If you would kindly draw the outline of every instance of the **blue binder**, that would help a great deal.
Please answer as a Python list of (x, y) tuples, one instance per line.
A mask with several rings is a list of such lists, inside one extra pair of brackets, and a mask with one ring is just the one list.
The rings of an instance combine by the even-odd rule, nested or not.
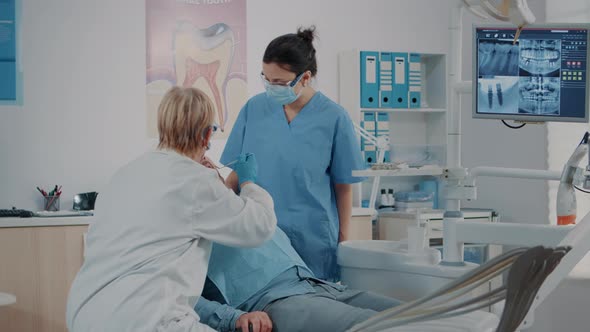
[[(385, 136), (389, 137), (390, 132), (389, 121), (389, 114), (385, 112), (379, 112), (377, 115), (375, 129), (376, 127), (376, 132), (375, 136), (377, 137), (381, 136)], [(384, 158), (383, 162), (390, 162), (390, 154), (387, 150), (384, 154)]]
[(420, 54), (416, 53), (410, 53), (409, 58), (409, 92), (408, 96), (409, 100), (409, 108), (419, 108), (421, 104), (421, 88), (422, 84), (421, 79), (421, 58)]
[(392, 54), (389, 52), (381, 52), (380, 55), (379, 67), (380, 71), (379, 82), (379, 90), (380, 108), (391, 108), (393, 105), (393, 71)]
[[(369, 166), (376, 162), (376, 147), (372, 143), (368, 143), (365, 139), (361, 137), (361, 148), (364, 158), (366, 165)], [(361, 127), (367, 131), (370, 134), (374, 136), (376, 135), (376, 112), (362, 112), (362, 116)]]
[(12, 101), (17, 99), (16, 86), (16, 62), (12, 61), (4, 62), (0, 61), (0, 101)]
[(408, 108), (408, 53), (392, 53), (393, 67), (393, 108)]
[(361, 107), (366, 108), (379, 108), (379, 52), (360, 51), (361, 71)]

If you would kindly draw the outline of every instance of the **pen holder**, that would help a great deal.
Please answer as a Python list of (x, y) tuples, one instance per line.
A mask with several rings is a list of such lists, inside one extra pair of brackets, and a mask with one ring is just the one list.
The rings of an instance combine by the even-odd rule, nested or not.
[(47, 211), (59, 211), (60, 209), (60, 198), (57, 194), (52, 196), (45, 196), (44, 199), (44, 210)]

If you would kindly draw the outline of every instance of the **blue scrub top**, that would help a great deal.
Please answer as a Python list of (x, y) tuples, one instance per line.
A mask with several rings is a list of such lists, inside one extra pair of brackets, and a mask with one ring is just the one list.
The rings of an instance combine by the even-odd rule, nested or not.
[(236, 159), (240, 153), (250, 152), (255, 153), (259, 168), (257, 183), (269, 192), (274, 200), (278, 224), (289, 237), (293, 246), (317, 277), (326, 280), (335, 280), (339, 276), (336, 255), (339, 233), (339, 220), (333, 184), (347, 184), (359, 182), (364, 178), (352, 177), (352, 171), (365, 168), (356, 134), (350, 117), (344, 109), (321, 93), (317, 92), (289, 124), (282, 106), (275, 102), (264, 93), (252, 97), (242, 109), (235, 123), (221, 158), (221, 163), (226, 164)]

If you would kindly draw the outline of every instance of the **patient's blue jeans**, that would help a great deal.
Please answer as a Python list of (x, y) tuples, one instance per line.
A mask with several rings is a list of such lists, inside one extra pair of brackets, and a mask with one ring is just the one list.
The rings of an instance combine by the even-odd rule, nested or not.
[(273, 325), (273, 332), (343, 332), (355, 325), (369, 318), (379, 312), (401, 304), (398, 300), (369, 292), (348, 289), (341, 291), (337, 290), (327, 285), (310, 281), (314, 287), (315, 293), (293, 296), (277, 300), (266, 306), (264, 310), (271, 318)]

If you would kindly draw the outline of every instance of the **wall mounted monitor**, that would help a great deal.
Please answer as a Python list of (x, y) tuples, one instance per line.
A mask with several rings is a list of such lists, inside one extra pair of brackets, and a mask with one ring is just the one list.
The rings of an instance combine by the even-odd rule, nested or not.
[(529, 122), (550, 121), (577, 122), (587, 122), (590, 104), (589, 82), (590, 78), (588, 58), (590, 39), (590, 24), (553, 24), (549, 25), (531, 25), (523, 29), (515, 44), (516, 26), (474, 26), (473, 71), (473, 117)]

